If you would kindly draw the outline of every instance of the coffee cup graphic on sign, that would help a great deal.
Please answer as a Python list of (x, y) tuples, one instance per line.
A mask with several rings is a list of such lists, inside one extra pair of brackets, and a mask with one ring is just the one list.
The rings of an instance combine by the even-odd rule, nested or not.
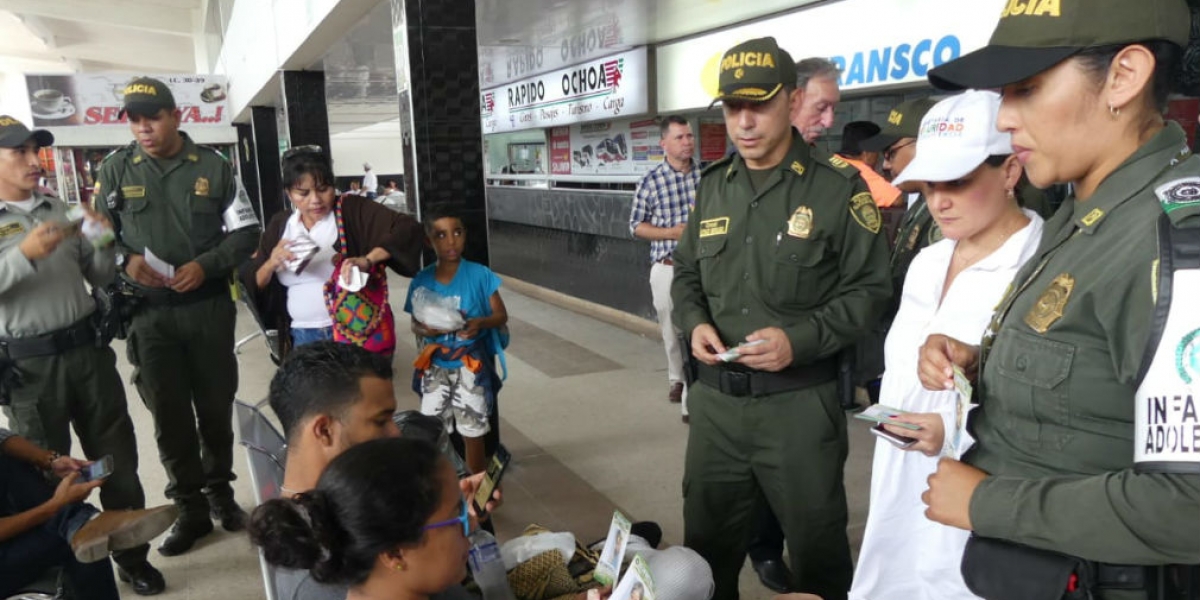
[(46, 88), (33, 91), (31, 99), (32, 114), (39, 119), (48, 120), (66, 119), (74, 114), (75, 110), (70, 97), (59, 90), (51, 88)]

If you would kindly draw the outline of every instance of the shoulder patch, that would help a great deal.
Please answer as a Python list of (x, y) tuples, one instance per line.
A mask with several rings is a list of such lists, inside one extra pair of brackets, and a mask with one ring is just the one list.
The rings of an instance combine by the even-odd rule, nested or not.
[(858, 224), (872, 233), (878, 234), (881, 228), (882, 223), (882, 219), (880, 211), (874, 200), (873, 196), (868, 192), (863, 191), (856, 194), (850, 199), (849, 206), (850, 211), (853, 217)]
[(1190, 206), (1200, 206), (1200, 177), (1186, 177), (1167, 182), (1155, 188), (1155, 192), (1164, 210), (1168, 214), (1176, 210)]

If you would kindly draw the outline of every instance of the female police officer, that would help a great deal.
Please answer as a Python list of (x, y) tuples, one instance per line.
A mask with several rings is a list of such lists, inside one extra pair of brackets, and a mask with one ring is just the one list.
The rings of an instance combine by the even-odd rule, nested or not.
[[(1082, 586), (1101, 599), (1171, 597), (1161, 571), (1136, 565), (1200, 564), (1200, 452), (1141, 458), (1145, 428), (1163, 424), (1135, 418), (1135, 403), (1151, 385), (1185, 389), (1199, 379), (1196, 344), (1186, 343), (1200, 326), (1194, 301), (1177, 297), (1170, 315), (1193, 334), (1172, 336), (1171, 322), (1161, 344), (1179, 365), (1177, 381), (1143, 379), (1145, 356), (1158, 357), (1159, 344), (1150, 342), (1158, 293), (1159, 229), (1200, 227), (1200, 158), (1189, 155), (1183, 130), (1161, 117), (1181, 47), (1187, 44), (1191, 18), (1184, 0), (1010, 0), (987, 47), (929, 72), (932, 83), (945, 88), (1002, 88), (1003, 98), (997, 127), (1012, 134), (1013, 147), (1035, 186), (1070, 181), (1075, 198), (1047, 222), (1038, 251), (1018, 274), (981, 345), (932, 335), (922, 349), (920, 376), (927, 389), (953, 389), (952, 364), (980, 373), (979, 408), (971, 414), (971, 429), (980, 444), (960, 462), (943, 459), (923, 496), (931, 519), (975, 532), (964, 557), (964, 577), (975, 592), (990, 598), (1012, 595), (1011, 584), (1043, 584), (1064, 593)], [(1180, 450), (1181, 431), (1200, 431), (1187, 391), (1167, 412)], [(1059, 575), (1038, 581), (1032, 563)], [(1012, 577), (1002, 572), (1005, 565), (1023, 565)], [(1200, 444), (1188, 433), (1185, 444)]]

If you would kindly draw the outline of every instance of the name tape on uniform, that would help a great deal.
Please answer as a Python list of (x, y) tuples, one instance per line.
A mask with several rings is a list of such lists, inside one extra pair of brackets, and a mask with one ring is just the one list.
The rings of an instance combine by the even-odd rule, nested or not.
[(700, 222), (699, 237), (703, 238), (707, 237), (727, 234), (730, 221), (729, 217), (720, 217), (718, 218), (703, 220)]

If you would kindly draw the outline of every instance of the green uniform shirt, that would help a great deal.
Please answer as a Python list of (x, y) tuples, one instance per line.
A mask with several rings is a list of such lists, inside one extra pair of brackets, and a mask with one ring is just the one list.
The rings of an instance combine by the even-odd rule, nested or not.
[(752, 188), (746, 163), (737, 155), (709, 166), (698, 185), (694, 212), (675, 251), (672, 290), (675, 324), (689, 336), (698, 324), (713, 324), (727, 345), (739, 343), (751, 332), (768, 327), (781, 327), (791, 342), (794, 367), (833, 355), (862, 336), (876, 321), (891, 295), (887, 241), (880, 233), (880, 213), (856, 168), (840, 159), (812, 151), (794, 131), (789, 153), (756, 193)]
[[(1173, 122), (1108, 176), (1089, 200), (1062, 207), (1047, 224), (1037, 253), (1017, 275), (1011, 296), (1001, 303), (998, 332), (983, 366), (981, 408), (972, 413), (971, 425), (979, 443), (966, 460), (992, 475), (977, 487), (970, 505), (970, 518), (977, 533), (1104, 562), (1133, 564), (1200, 563), (1200, 475), (1135, 474), (1133, 466), (1135, 384), (1151, 328), (1157, 252), (1156, 222), (1164, 211), (1154, 189), (1167, 182), (1200, 176), (1200, 157), (1184, 157), (1186, 138)], [(1200, 226), (1200, 202), (1172, 211), (1171, 220), (1186, 226)]]
[(215, 151), (198, 146), (183, 132), (184, 145), (179, 154), (171, 159), (153, 159), (136, 142), (116, 151), (103, 162), (97, 180), (97, 209), (114, 221), (105, 201), (110, 192), (119, 187), (124, 195), (124, 206), (119, 212), (119, 243), (124, 251), (142, 255), (148, 247), (158, 257), (177, 267), (195, 260), (203, 268), (207, 280), (225, 278), (254, 251), (262, 229), (257, 226), (245, 227), (233, 232), (225, 232), (223, 213), (236, 199), (237, 185), (229, 163)]
[(29, 213), (0, 203), (0, 337), (28, 337), (46, 334), (68, 327), (93, 313), (96, 306), (85, 285), (85, 279), (93, 285), (104, 285), (112, 281), (115, 271), (113, 246), (98, 251), (81, 235), (68, 235), (52, 253), (37, 261), (29, 261), (19, 249), (20, 242), (41, 222), (67, 222), (66, 206), (62, 201), (34, 192), (35, 203)]

